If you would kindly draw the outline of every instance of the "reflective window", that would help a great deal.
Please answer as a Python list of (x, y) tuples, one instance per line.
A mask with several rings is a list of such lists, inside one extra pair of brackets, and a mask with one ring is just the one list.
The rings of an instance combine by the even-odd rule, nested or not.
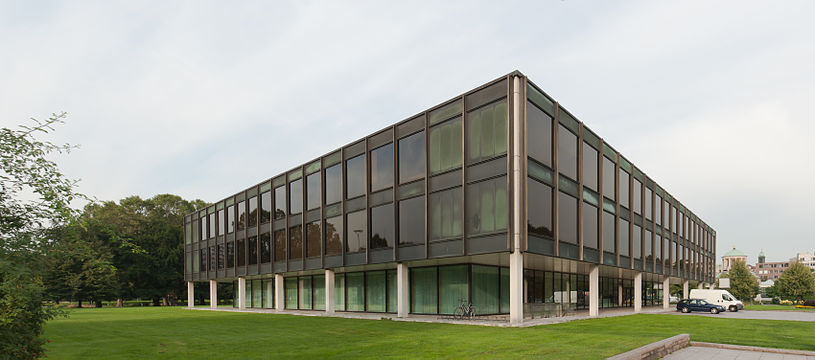
[(215, 213), (211, 213), (213, 214), (209, 214), (209, 237), (213, 239), (216, 235), (216, 228)]
[(641, 227), (635, 224), (634, 226), (633, 224), (632, 239), (633, 247), (632, 251), (634, 259), (640, 259), (642, 252), (642, 231)]
[(336, 203), (342, 200), (342, 164), (337, 164), (325, 169), (325, 190), (326, 204), (331, 204)]
[(246, 202), (242, 201), (238, 203), (237, 210), (237, 230), (244, 230), (246, 226), (247, 220), (245, 203)]
[(558, 124), (558, 169), (560, 173), (574, 180), (577, 180), (577, 136), (561, 124)]
[(343, 224), (341, 216), (336, 216), (325, 220), (326, 255), (334, 255), (342, 253), (343, 240)]
[(303, 255), (303, 241), (302, 226), (296, 226), (289, 229), (289, 259), (301, 259)]
[(293, 181), (289, 185), (289, 213), (293, 215), (302, 213), (303, 209), (303, 179), (298, 179)]
[(596, 191), (597, 190), (598, 172), (598, 152), (590, 145), (586, 143), (583, 143), (582, 167), (583, 185)]
[(235, 228), (235, 217), (234, 206), (228, 206), (227, 208), (226, 215), (227, 219), (226, 223), (227, 225), (227, 233), (231, 233), (234, 232)]
[(224, 254), (224, 245), (222, 244), (218, 244), (217, 247), (217, 268), (219, 269), (223, 269), (224, 267)]
[(249, 206), (248, 226), (251, 227), (257, 226), (258, 214), (258, 210), (257, 197), (251, 197), (248, 202)]
[(616, 190), (615, 181), (615, 164), (610, 160), (607, 157), (603, 156), (603, 195), (611, 200), (615, 200), (615, 188)]
[(399, 244), (403, 245), (424, 244), (425, 232), (425, 196), (421, 196), (410, 199), (399, 201)]
[(237, 243), (237, 265), (240, 266), (245, 266), (246, 264), (246, 243), (245, 239), (238, 239), (236, 243)]
[(286, 234), (285, 230), (274, 231), (274, 261), (286, 261)]
[(347, 218), (346, 247), (346, 253), (353, 253), (363, 251), (366, 249), (367, 237), (366, 211), (364, 210), (347, 214)]
[(633, 179), (633, 185), (632, 192), (633, 202), (632, 207), (635, 213), (641, 214), (642, 206), (642, 185), (640, 181), (636, 179)]
[(629, 200), (629, 180), (630, 174), (625, 171), (621, 168), (619, 170), (619, 176), (618, 181), (620, 201), (620, 205), (630, 209)]
[(226, 266), (227, 268), (231, 268), (235, 266), (235, 247), (234, 242), (229, 241), (231, 242), (226, 243), (226, 255), (225, 253)]
[(646, 219), (651, 220), (652, 218), (652, 190), (646, 187), (645, 192), (645, 215)]
[(250, 236), (248, 239), (248, 264), (251, 265), (257, 264), (258, 258), (258, 250), (257, 237), (255, 236)]
[(262, 263), (267, 263), (271, 261), (271, 240), (270, 233), (267, 232), (260, 235), (260, 255)]
[(425, 169), (425, 133), (422, 131), (399, 140), (399, 183), (404, 183), (424, 177)]
[(371, 239), (370, 248), (374, 249), (385, 248), (392, 248), (394, 245), (394, 238), (395, 234), (394, 229), (394, 220), (393, 205), (392, 203), (371, 208)]
[(321, 245), (321, 235), (320, 222), (316, 221), (307, 224), (306, 229), (307, 245), (306, 249), (307, 253), (307, 257), (320, 257), (322, 252)]
[(459, 187), (453, 189), (437, 192), (430, 195), (428, 200), (429, 204), (429, 215), (430, 239), (435, 240), (461, 236), (462, 232), (462, 227), (461, 220), (462, 214), (461, 210), (462, 194), (462, 189)]
[(597, 224), (598, 218), (598, 209), (592, 205), (584, 202), (583, 205), (582, 214), (583, 246), (594, 249), (598, 249), (598, 228)]
[(602, 226), (603, 236), (603, 250), (612, 253), (616, 252), (616, 244), (615, 217), (613, 214), (603, 211), (603, 222)]
[(274, 219), (276, 220), (285, 218), (286, 214), (286, 190), (284, 185), (279, 187), (275, 188), (274, 192), (275, 198), (275, 208)]
[(320, 207), (321, 203), (321, 198), (320, 173), (318, 172), (307, 176), (307, 209), (310, 210), (315, 209)]
[(529, 156), (546, 165), (552, 168), (552, 118), (528, 100), (527, 105), (527, 150)]
[(346, 161), (346, 184), (347, 198), (354, 198), (365, 194), (365, 155), (363, 154)]
[(552, 225), (552, 187), (534, 180), (530, 178), (527, 179), (528, 202), (528, 234), (533, 236), (535, 235), (548, 238), (553, 238)]
[(221, 236), (225, 234), (225, 211), (222, 209), (217, 211), (217, 219), (218, 235)]
[(577, 199), (565, 193), (559, 192), (558, 195), (558, 237), (560, 242), (565, 242), (575, 244), (577, 244)]
[(482, 107), (467, 114), (468, 142), (468, 163), (476, 162), (494, 157), (498, 155), (505, 154), (507, 150), (507, 108), (505, 100)]
[(498, 178), (468, 185), (468, 206), (467, 210), (468, 226), (468, 233), (475, 234), (488, 233), (507, 229), (508, 210), (506, 177)]
[(429, 137), (429, 151), (430, 173), (435, 174), (461, 167), (462, 161), (462, 127), (461, 116), (441, 124), (430, 128)]
[(645, 237), (643, 240), (645, 253), (645, 258), (649, 261), (653, 259), (652, 244), (652, 233), (650, 230), (646, 230), (645, 233)]
[(371, 190), (372, 192), (384, 189), (393, 186), (394, 175), (393, 154), (393, 144), (391, 143), (370, 151), (371, 161)]
[(627, 220), (620, 218), (619, 221), (619, 235), (620, 251), (620, 255), (626, 256), (630, 256), (630, 252), (629, 223)]
[(657, 266), (661, 266), (661, 264), (659, 264), (662, 260), (662, 237), (659, 235), (655, 235), (654, 240), (654, 252), (657, 263), (658, 263)]
[(208, 238), (207, 231), (207, 219), (206, 215), (200, 217), (200, 240), (205, 240)]
[(260, 215), (261, 219), (260, 222), (263, 223), (269, 222), (271, 218), (271, 193), (272, 192), (268, 191), (261, 194), (261, 211)]

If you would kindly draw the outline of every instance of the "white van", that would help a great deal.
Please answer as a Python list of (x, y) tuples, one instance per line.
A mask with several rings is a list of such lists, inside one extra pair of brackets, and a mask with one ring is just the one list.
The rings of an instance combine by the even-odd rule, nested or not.
[(693, 299), (703, 299), (712, 304), (720, 305), (731, 312), (735, 312), (744, 308), (743, 303), (735, 298), (735, 297), (726, 290), (722, 289), (691, 289), (690, 292), (689, 297)]

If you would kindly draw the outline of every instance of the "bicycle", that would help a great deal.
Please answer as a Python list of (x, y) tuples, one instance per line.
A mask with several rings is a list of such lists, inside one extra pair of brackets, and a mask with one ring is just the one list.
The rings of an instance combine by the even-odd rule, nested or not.
[(454, 310), (454, 317), (462, 319), (462, 320), (466, 318), (471, 320), (476, 314), (476, 307), (471, 303), (470, 303), (465, 299), (459, 299), (460, 303), (458, 307)]

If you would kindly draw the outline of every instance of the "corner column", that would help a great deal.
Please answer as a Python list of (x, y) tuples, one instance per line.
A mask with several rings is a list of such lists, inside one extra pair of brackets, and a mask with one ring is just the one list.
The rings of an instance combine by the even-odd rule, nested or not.
[(689, 280), (685, 279), (687, 280), (683, 280), (683, 298), (686, 299), (689, 297)]
[(523, 258), (521, 242), (522, 238), (521, 231), (527, 225), (522, 223), (522, 215), (521, 207), (524, 202), (522, 191), (522, 173), (521, 102), (521, 78), (517, 76), (512, 76), (512, 95), (513, 99), (512, 120), (512, 151), (511, 155), (512, 195), (512, 225), (510, 262), (509, 286), (510, 324), (521, 324), (524, 318), (523, 309)]
[(188, 308), (193, 308), (194, 306), (195, 299), (194, 298), (194, 282), (188, 280), (187, 285), (187, 298)]
[(642, 272), (636, 272), (634, 279), (634, 312), (642, 312)]
[(662, 298), (663, 302), (663, 309), (668, 309), (670, 306), (670, 279), (669, 277), (665, 277), (663, 281), (663, 294)]
[(246, 281), (245, 277), (239, 277), (238, 280), (238, 309), (242, 310), (245, 309), (246, 300)]
[(284, 279), (282, 274), (275, 274), (274, 288), (275, 308), (277, 310), (281, 310), (285, 309), (284, 288)]
[(214, 309), (217, 308), (218, 299), (217, 292), (217, 281), (215, 280), (211, 280), (209, 281), (210, 287), (210, 308)]
[(591, 265), (589, 276), (589, 313), (590, 317), (597, 317), (599, 314), (599, 265)]
[(334, 276), (334, 271), (330, 269), (325, 269), (325, 312), (332, 315), (335, 311), (335, 291), (334, 284), (335, 283)]
[(397, 263), (397, 316), (401, 318), (407, 317), (409, 313), (409, 271), (408, 266), (404, 263)]

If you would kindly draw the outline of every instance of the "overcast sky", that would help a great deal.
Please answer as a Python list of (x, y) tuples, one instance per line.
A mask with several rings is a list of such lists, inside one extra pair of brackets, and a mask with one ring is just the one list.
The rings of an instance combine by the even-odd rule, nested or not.
[(734, 246), (750, 255), (751, 264), (763, 248), (769, 260), (787, 260), (800, 251), (815, 252), (815, 237), (810, 231), (815, 197), (813, 152), (815, 79), (815, 1), (531, 1), (530, 2), (374, 1), (275, 2), (173, 1), (0, 1), (0, 127), (11, 127), (64, 110), (70, 117), (50, 139), (82, 146), (69, 155), (54, 158), (70, 177), (81, 179), (79, 190), (102, 200), (169, 193), (214, 202), (514, 70), (520, 70), (717, 231), (719, 256)]

